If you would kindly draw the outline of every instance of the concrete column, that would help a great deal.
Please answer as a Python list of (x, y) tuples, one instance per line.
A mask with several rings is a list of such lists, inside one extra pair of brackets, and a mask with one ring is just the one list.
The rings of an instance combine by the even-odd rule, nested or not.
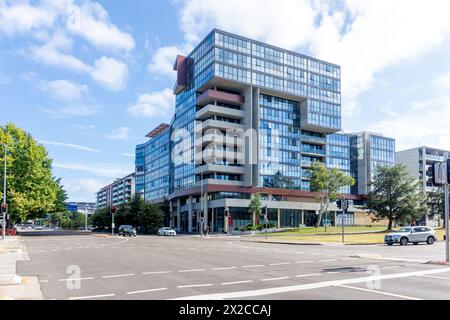
[(281, 225), (281, 211), (278, 207), (277, 212), (277, 228), (280, 229)]
[(169, 227), (173, 228), (174, 227), (173, 222), (173, 202), (171, 201), (169, 201)]
[(191, 233), (192, 233), (192, 212), (192, 196), (189, 196), (188, 205), (188, 232)]
[(337, 213), (338, 212), (334, 211), (334, 226), (337, 226)]
[(210, 228), (209, 224), (208, 215), (208, 202), (207, 197), (208, 199), (208, 194), (206, 193), (204, 193), (204, 212), (205, 222), (205, 226), (209, 226)]
[(301, 213), (301, 224), (304, 225), (305, 224), (304, 215), (304, 211), (302, 208)]
[(181, 202), (179, 198), (177, 200), (177, 223), (176, 221), (177, 228), (177, 232), (180, 232), (181, 228)]
[(214, 226), (215, 212), (215, 208), (212, 208), (212, 216), (210, 230), (211, 232), (215, 232)]

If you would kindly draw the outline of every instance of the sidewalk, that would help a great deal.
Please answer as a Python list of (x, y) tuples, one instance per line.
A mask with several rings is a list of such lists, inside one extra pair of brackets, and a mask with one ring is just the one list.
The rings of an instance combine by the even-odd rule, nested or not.
[(0, 300), (39, 300), (43, 299), (42, 292), (41, 292), (37, 277), (21, 277), (16, 274), (16, 267), (17, 261), (26, 261), (30, 259), (24, 246), (20, 242), (18, 237), (7, 237), (6, 240), (0, 240)]

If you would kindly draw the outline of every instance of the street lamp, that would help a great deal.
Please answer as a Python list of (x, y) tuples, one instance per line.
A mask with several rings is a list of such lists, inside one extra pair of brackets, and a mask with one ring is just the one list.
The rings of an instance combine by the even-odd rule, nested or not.
[(266, 203), (265, 208), (265, 216), (264, 214), (265, 222), (265, 239), (267, 239), (267, 235), (268, 221), (268, 207)]

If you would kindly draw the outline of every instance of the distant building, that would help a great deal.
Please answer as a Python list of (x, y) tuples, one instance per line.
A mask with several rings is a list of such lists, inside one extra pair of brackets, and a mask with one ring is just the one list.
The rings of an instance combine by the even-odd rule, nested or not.
[(117, 179), (112, 183), (104, 187), (99, 191), (97, 193), (97, 208), (104, 208), (108, 207), (112, 205), (120, 205), (124, 203), (129, 202), (135, 193), (135, 172), (122, 178)]
[[(414, 178), (420, 181), (422, 191), (427, 192), (434, 192), (438, 189), (432, 185), (432, 167), (434, 163), (440, 162), (444, 162), (444, 153), (450, 151), (424, 146), (414, 148), (397, 152), (396, 155), (396, 162), (400, 164), (404, 164), (408, 170), (409, 174)], [(440, 225), (440, 221), (439, 217), (434, 217), (436, 219), (430, 220), (426, 217), (424, 217), (421, 222), (426, 222), (427, 225), (434, 226)]]

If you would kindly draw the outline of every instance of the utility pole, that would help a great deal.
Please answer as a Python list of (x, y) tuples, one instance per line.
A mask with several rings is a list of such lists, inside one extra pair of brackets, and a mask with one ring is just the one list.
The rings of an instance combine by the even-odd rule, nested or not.
[(345, 197), (343, 197), (342, 204), (342, 213), (341, 217), (342, 217), (341, 221), (342, 227), (342, 243), (346, 242), (345, 241), (344, 236), (344, 221), (345, 215), (347, 211), (348, 207), (348, 203), (346, 199), (345, 201)]
[(269, 206), (265, 205), (265, 216), (264, 214), (265, 220), (265, 239), (267, 239), (267, 235), (268, 221), (268, 207)]

